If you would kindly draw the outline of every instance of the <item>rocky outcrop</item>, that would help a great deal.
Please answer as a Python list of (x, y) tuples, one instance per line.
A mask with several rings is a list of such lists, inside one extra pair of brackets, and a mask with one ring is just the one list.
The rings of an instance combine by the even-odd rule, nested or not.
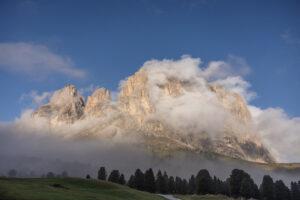
[(217, 85), (212, 83), (209, 83), (208, 86), (212, 91), (216, 93), (217, 96), (220, 101), (220, 105), (224, 106), (222, 107), (230, 111), (236, 118), (238, 120), (244, 123), (247, 123), (251, 121), (251, 116), (249, 111), (244, 101), (241, 96), (236, 93), (228, 91)]
[(37, 111), (33, 113), (33, 117), (36, 118), (40, 117), (47, 118), (51, 124), (51, 125), (56, 126), (60, 124), (60, 123), (64, 123), (71, 124), (78, 120), (83, 116), (84, 112), (85, 104), (85, 100), (83, 97), (79, 97), (77, 91), (77, 90), (74, 85), (68, 85), (63, 88), (63, 89), (56, 91), (50, 100), (50, 104), (42, 105)]
[(152, 104), (150, 100), (150, 96), (149, 91), (147, 86), (148, 80), (147, 73), (145, 69), (142, 69), (137, 72), (136, 72), (134, 76), (129, 77), (126, 83), (122, 89), (119, 96), (119, 107), (125, 112), (129, 114), (135, 118), (140, 125), (144, 122), (145, 122), (146, 116), (150, 114), (155, 112), (154, 106)]
[(95, 115), (93, 116), (99, 115), (106, 109), (111, 100), (110, 92), (104, 88), (99, 88), (90, 96), (87, 98), (87, 102), (85, 108), (85, 114), (88, 115)]

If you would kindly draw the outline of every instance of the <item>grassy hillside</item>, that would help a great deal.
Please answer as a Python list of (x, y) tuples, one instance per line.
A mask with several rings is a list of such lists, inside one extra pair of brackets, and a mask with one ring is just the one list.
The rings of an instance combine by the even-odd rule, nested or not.
[(157, 195), (139, 191), (123, 186), (109, 182), (96, 180), (76, 178), (54, 178), (50, 179), (42, 178), (31, 179), (7, 178), (0, 178), (0, 199), (11, 200), (54, 200), (89, 200), (87, 199), (99, 200), (164, 200), (164, 198)]

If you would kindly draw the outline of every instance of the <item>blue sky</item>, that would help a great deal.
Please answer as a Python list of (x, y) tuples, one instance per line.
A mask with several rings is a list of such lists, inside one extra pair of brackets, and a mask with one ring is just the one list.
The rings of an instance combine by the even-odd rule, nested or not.
[[(251, 73), (244, 78), (252, 84), (251, 90), (258, 94), (258, 98), (252, 100), (251, 104), (262, 108), (273, 107), (282, 107), (290, 117), (300, 117), (300, 111), (300, 11), (300, 1), (234, 1), (200, 0), (166, 0), (152, 1), (148, 0), (128, 1), (121, 0), (93, 1), (8, 1), (0, 0), (0, 86), (1, 90), (0, 121), (9, 121), (19, 116), (22, 110), (31, 105), (21, 98), (33, 90), (40, 94), (45, 91), (57, 90), (70, 83), (74, 84), (78, 88), (85, 88), (91, 85), (104, 87), (113, 90), (117, 90), (119, 81), (136, 72), (145, 61), (154, 58), (158, 59), (169, 58), (179, 59), (182, 54), (188, 54), (194, 57), (200, 57), (205, 64), (213, 60), (227, 60), (230, 54), (245, 59), (251, 69)], [(22, 50), (30, 53), (28, 57), (20, 56), (18, 52)]]

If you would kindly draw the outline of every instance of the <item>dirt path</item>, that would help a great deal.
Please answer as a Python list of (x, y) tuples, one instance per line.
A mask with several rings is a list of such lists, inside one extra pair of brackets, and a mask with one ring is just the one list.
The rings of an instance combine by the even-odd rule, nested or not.
[(180, 199), (176, 198), (172, 195), (168, 195), (158, 194), (161, 196), (169, 200), (182, 200)]

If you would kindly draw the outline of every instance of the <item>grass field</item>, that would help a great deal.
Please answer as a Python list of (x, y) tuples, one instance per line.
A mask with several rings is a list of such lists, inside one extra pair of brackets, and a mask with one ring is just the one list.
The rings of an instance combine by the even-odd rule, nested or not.
[[(73, 178), (28, 178), (24, 179), (20, 178), (0, 178), (0, 200), (90, 200), (160, 200), (164, 200), (166, 199), (158, 195), (140, 191), (116, 184), (110, 182), (91, 179)], [(173, 195), (177, 198), (184, 200), (230, 200), (230, 198), (220, 195)]]
[(157, 195), (135, 190), (130, 188), (109, 182), (89, 179), (73, 178), (51, 178), (53, 179), (45, 178), (28, 179), (10, 178), (0, 178), (0, 199), (7, 200), (90, 200), (152, 200), (165, 200), (164, 198)]

